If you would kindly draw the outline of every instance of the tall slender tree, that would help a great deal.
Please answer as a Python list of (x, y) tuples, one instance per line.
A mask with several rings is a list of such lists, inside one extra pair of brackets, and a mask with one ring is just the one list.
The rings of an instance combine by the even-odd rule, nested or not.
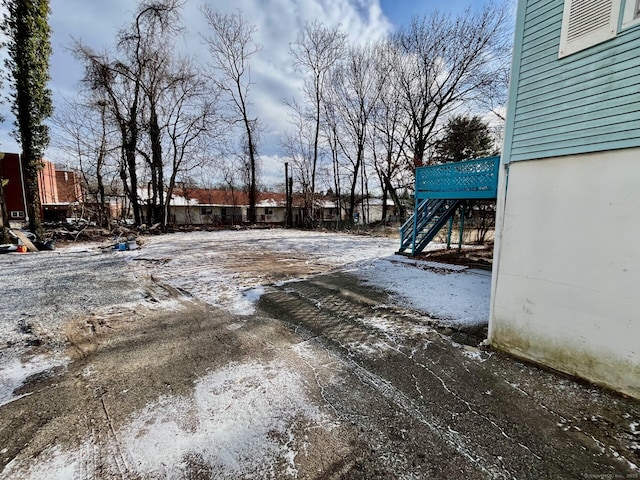
[(52, 113), (53, 109), (50, 90), (47, 85), (50, 79), (49, 60), (51, 53), (50, 35), (51, 31), (48, 21), (50, 11), (49, 0), (3, 0), (2, 3), (7, 12), (2, 23), (2, 30), (8, 38), (8, 57), (4, 63), (10, 73), (11, 95), (13, 101), (12, 110), (16, 118), (14, 135), (21, 145), (22, 149), (21, 159), (25, 185), (26, 206), (30, 230), (37, 235), (42, 236), (41, 213), (41, 203), (38, 180), (39, 173), (43, 166), (42, 158), (50, 139), (48, 126), (44, 122)]
[[(74, 48), (75, 54), (85, 65), (85, 77), (83, 81), (88, 88), (106, 101), (108, 118), (115, 123), (120, 131), (121, 141), (120, 175), (125, 192), (131, 203), (135, 222), (138, 226), (144, 220), (149, 223), (164, 223), (165, 175), (163, 160), (163, 145), (164, 121), (162, 117), (162, 106), (168, 91), (183, 74), (170, 71), (171, 67), (176, 66), (173, 39), (181, 28), (180, 13), (184, 1), (176, 0), (145, 0), (140, 2), (134, 20), (120, 31), (117, 38), (117, 58), (98, 54), (78, 41)], [(144, 166), (150, 177), (145, 220), (142, 201), (139, 194)], [(147, 161), (143, 166), (140, 157)]]
[[(391, 42), (385, 41), (380, 44), (379, 53), (374, 64), (376, 78), (380, 85), (380, 96), (372, 115), (372, 127), (369, 131), (370, 139), (370, 148), (373, 159), (373, 166), (380, 181), (380, 188), (382, 192), (382, 220), (387, 220), (388, 210), (387, 199), (391, 197), (400, 217), (404, 216), (404, 206), (399, 197), (398, 192), (403, 186), (404, 181), (409, 182), (406, 173), (406, 151), (409, 131), (404, 124), (406, 117), (401, 104), (398, 100), (400, 93), (398, 86), (399, 68), (397, 67), (400, 61), (398, 51)], [(409, 183), (413, 183), (412, 177)]]
[(211, 63), (218, 74), (210, 78), (227, 99), (230, 106), (230, 120), (233, 125), (242, 125), (243, 135), (242, 151), (246, 160), (244, 167), (247, 173), (247, 181), (249, 205), (248, 219), (251, 224), (256, 222), (257, 185), (258, 169), (258, 119), (251, 116), (251, 106), (249, 102), (249, 92), (252, 84), (250, 66), (250, 58), (261, 50), (261, 46), (254, 41), (253, 37), (256, 31), (256, 26), (249, 24), (240, 11), (234, 14), (223, 14), (206, 5), (201, 9), (210, 28), (210, 34), (204, 38), (211, 55)]
[(310, 165), (306, 168), (310, 171), (309, 184), (303, 187), (303, 192), (305, 196), (305, 207), (313, 220), (314, 212), (316, 180), (320, 150), (320, 143), (321, 123), (326, 86), (331, 69), (339, 63), (346, 54), (347, 35), (337, 27), (330, 28), (318, 22), (314, 21), (306, 24), (295, 43), (289, 45), (296, 68), (306, 76), (303, 93), (309, 109), (305, 112), (306, 119), (310, 124), (312, 139), (312, 149), (308, 158)]
[(338, 141), (341, 152), (347, 160), (344, 165), (350, 189), (349, 193), (348, 218), (353, 222), (357, 199), (356, 196), (358, 183), (360, 182), (362, 197), (367, 187), (364, 181), (366, 174), (364, 170), (368, 133), (374, 108), (378, 101), (383, 86), (376, 79), (374, 69), (376, 49), (372, 44), (350, 47), (345, 62), (334, 70), (331, 83), (330, 100), (340, 122)]

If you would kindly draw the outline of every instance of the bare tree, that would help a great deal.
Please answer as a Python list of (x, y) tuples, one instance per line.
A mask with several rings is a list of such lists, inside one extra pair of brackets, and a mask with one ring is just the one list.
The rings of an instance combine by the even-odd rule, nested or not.
[(120, 173), (127, 195), (131, 198), (136, 223), (142, 223), (142, 205), (138, 195), (140, 174), (146, 176), (148, 195), (146, 202), (146, 222), (167, 226), (171, 197), (180, 173), (194, 165), (201, 158), (200, 149), (210, 148), (212, 136), (221, 133), (217, 107), (219, 93), (209, 88), (202, 75), (189, 60), (176, 56), (175, 39), (181, 28), (179, 17), (182, 2), (178, 0), (150, 0), (141, 3), (134, 22), (119, 32), (117, 50), (120, 58), (113, 59), (95, 54), (87, 47), (77, 44), (76, 51), (87, 66), (86, 82), (94, 92), (101, 92), (106, 101), (109, 118), (120, 129), (122, 160)]
[(380, 182), (380, 188), (382, 192), (382, 221), (386, 220), (388, 215), (387, 200), (391, 197), (398, 213), (401, 217), (405, 215), (404, 208), (397, 193), (397, 189), (402, 188), (403, 184), (397, 184), (398, 177), (402, 178), (402, 174), (405, 167), (406, 149), (408, 137), (408, 131), (405, 125), (405, 116), (402, 104), (398, 101), (399, 93), (399, 71), (397, 67), (400, 60), (398, 52), (391, 43), (385, 41), (380, 46), (378, 55), (374, 64), (376, 79), (380, 86), (380, 96), (372, 114), (370, 134), (371, 153), (373, 157), (373, 166)]
[(138, 175), (137, 152), (139, 140), (139, 129), (138, 120), (140, 105), (140, 86), (138, 81), (129, 82), (128, 69), (123, 63), (111, 59), (107, 54), (100, 54), (77, 41), (74, 47), (74, 53), (85, 65), (85, 73), (83, 82), (89, 90), (105, 99), (109, 121), (114, 123), (117, 127), (120, 138), (119, 144), (120, 148), (119, 173), (124, 192), (132, 205), (135, 224), (141, 224), (141, 211), (138, 193)]
[(340, 163), (340, 153), (339, 133), (340, 119), (333, 104), (328, 100), (323, 103), (323, 135), (328, 146), (331, 157), (331, 168), (332, 172), (336, 211), (337, 211), (336, 229), (339, 228), (343, 210), (342, 187), (342, 171)]
[(350, 48), (345, 62), (334, 70), (331, 87), (331, 102), (339, 119), (337, 140), (341, 151), (347, 161), (343, 168), (346, 168), (348, 180), (350, 185), (348, 210), (349, 220), (353, 220), (357, 200), (356, 195), (359, 181), (363, 194), (366, 189), (364, 181), (365, 176), (364, 167), (368, 131), (373, 110), (379, 99), (381, 85), (377, 81), (373, 71), (375, 48), (369, 45)]
[(490, 4), (479, 11), (469, 9), (456, 18), (436, 12), (426, 18), (414, 18), (410, 25), (396, 34), (393, 40), (402, 57), (400, 84), (401, 100), (407, 116), (410, 148), (413, 153), (413, 167), (430, 163), (424, 159), (438, 131), (441, 121), (462, 105), (486, 100), (488, 95), (495, 95), (497, 90), (503, 89), (504, 77), (501, 73), (501, 62), (508, 56), (509, 38), (506, 32), (508, 17), (505, 6)]
[[(119, 127), (121, 156), (120, 175), (125, 192), (132, 205), (135, 223), (140, 224), (142, 220), (142, 210), (138, 191), (140, 166), (138, 160), (139, 154), (147, 159), (151, 177), (152, 197), (147, 220), (156, 220), (163, 210), (156, 207), (162, 204), (164, 187), (162, 155), (161, 125), (158, 116), (158, 106), (166, 84), (173, 82), (166, 69), (173, 54), (168, 42), (177, 31), (179, 11), (183, 3), (179, 0), (148, 0), (140, 3), (134, 21), (118, 33), (117, 51), (120, 56), (112, 58), (106, 54), (99, 54), (79, 42), (74, 45), (75, 54), (85, 63), (84, 83), (91, 90), (98, 93), (105, 99), (109, 120)], [(142, 135), (146, 131), (150, 152), (141, 149)]]
[(119, 46), (126, 57), (132, 59), (130, 80), (139, 85), (142, 96), (140, 125), (147, 136), (149, 148), (145, 150), (138, 149), (138, 153), (146, 159), (150, 175), (150, 196), (147, 200), (147, 222), (166, 225), (164, 193), (165, 186), (162, 141), (163, 126), (159, 110), (164, 100), (167, 90), (171, 90), (181, 75), (174, 70), (174, 38), (181, 28), (180, 18), (181, 0), (148, 0), (141, 3), (134, 24), (120, 33)]
[(210, 78), (226, 96), (232, 110), (231, 119), (232, 123), (243, 125), (243, 149), (247, 159), (246, 166), (248, 177), (248, 194), (249, 204), (248, 219), (250, 223), (256, 223), (257, 183), (257, 175), (258, 171), (257, 152), (258, 119), (251, 117), (249, 99), (250, 88), (252, 84), (250, 66), (249, 62), (252, 56), (261, 50), (261, 46), (254, 42), (253, 37), (257, 27), (249, 24), (240, 12), (233, 14), (223, 14), (212, 9), (208, 4), (201, 8), (211, 30), (212, 34), (204, 38), (208, 46), (212, 59), (212, 65), (220, 76), (211, 76)]
[(166, 131), (167, 143), (166, 153), (168, 158), (169, 178), (164, 206), (163, 221), (165, 225), (170, 217), (169, 207), (178, 176), (182, 172), (186, 173), (194, 168), (206, 164), (211, 152), (221, 149), (217, 143), (226, 133), (218, 111), (219, 91), (211, 89), (201, 73), (188, 61), (184, 60), (176, 66), (175, 71), (180, 72), (163, 98), (162, 117), (166, 120), (163, 127)]
[[(308, 160), (310, 164), (306, 169), (309, 174), (308, 193), (305, 197), (306, 209), (309, 209), (308, 214), (313, 218), (313, 207), (315, 203), (316, 179), (320, 149), (320, 141), (322, 110), (322, 105), (327, 79), (331, 70), (344, 57), (346, 50), (346, 34), (340, 31), (338, 27), (329, 28), (315, 21), (307, 23), (295, 42), (289, 46), (295, 65), (303, 74), (307, 75), (303, 90), (304, 96), (309, 106), (305, 116), (309, 119), (311, 127), (312, 148)], [(301, 114), (299, 108), (297, 114)]]
[(92, 203), (96, 205), (95, 217), (98, 224), (107, 228), (110, 216), (107, 198), (107, 190), (113, 176), (117, 176), (117, 152), (119, 144), (114, 129), (107, 120), (107, 103), (103, 98), (89, 96), (64, 103), (53, 118), (53, 122), (57, 128), (56, 144), (72, 158), (76, 158), (84, 183), (84, 203)]

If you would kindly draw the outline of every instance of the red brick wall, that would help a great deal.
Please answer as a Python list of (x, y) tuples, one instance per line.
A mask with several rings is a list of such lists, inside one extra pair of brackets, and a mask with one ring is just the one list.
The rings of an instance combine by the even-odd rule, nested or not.
[(0, 177), (10, 181), (4, 188), (4, 195), (7, 209), (12, 220), (20, 220), (25, 218), (26, 212), (24, 201), (24, 195), (21, 178), (20, 159), (19, 154), (5, 153), (4, 156), (0, 161)]
[(40, 200), (42, 204), (58, 203), (58, 196), (55, 167), (51, 162), (44, 160), (44, 168), (39, 173)]
[(82, 194), (80, 186), (80, 177), (75, 171), (61, 171), (57, 170), (56, 173), (57, 193), (58, 203), (82, 201)]

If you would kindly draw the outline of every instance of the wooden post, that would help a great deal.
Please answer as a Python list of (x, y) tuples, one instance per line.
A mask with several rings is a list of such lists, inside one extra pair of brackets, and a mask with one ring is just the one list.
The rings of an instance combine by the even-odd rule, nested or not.
[(462, 246), (464, 230), (464, 225), (465, 211), (466, 211), (465, 207), (465, 203), (464, 202), (461, 208), (459, 236), (458, 249), (460, 251)]
[(293, 187), (293, 177), (289, 177), (288, 179), (288, 183), (289, 197), (288, 202), (289, 206), (288, 209), (289, 215), (287, 221), (287, 223), (289, 227), (293, 227), (293, 195), (292, 191)]
[(289, 212), (290, 204), (289, 199), (290, 195), (289, 188), (289, 176), (288, 169), (289, 171), (289, 166), (288, 162), (285, 162), (285, 217), (284, 221), (285, 227), (289, 227)]

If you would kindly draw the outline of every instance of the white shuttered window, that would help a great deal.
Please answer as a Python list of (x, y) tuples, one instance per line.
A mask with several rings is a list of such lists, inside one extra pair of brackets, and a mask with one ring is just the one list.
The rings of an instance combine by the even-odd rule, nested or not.
[(616, 36), (617, 31), (621, 0), (565, 0), (559, 52), (559, 58), (567, 56), (607, 40)]

